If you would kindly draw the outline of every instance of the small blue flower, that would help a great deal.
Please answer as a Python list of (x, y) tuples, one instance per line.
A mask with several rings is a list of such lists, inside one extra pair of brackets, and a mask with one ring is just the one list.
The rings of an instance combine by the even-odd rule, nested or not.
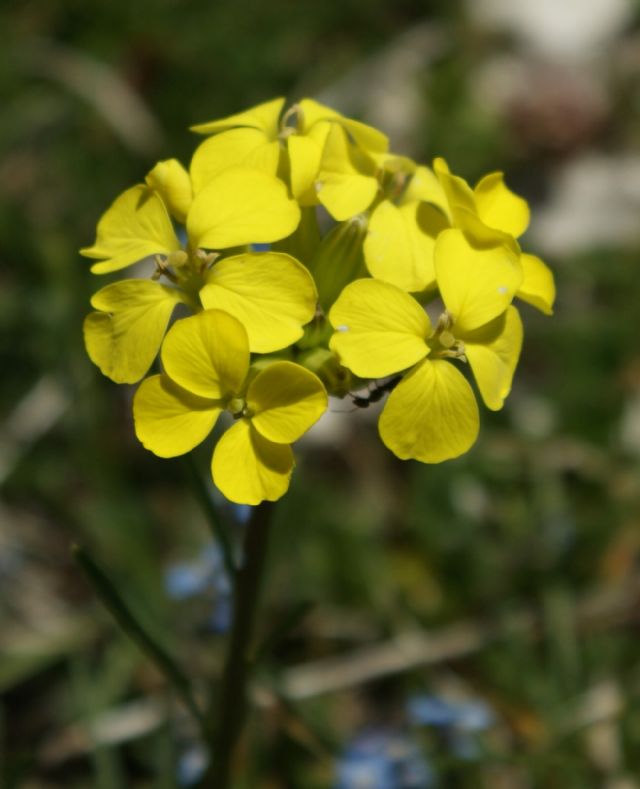
[(206, 752), (203, 747), (193, 744), (183, 751), (178, 760), (177, 771), (177, 781), (180, 786), (188, 787), (197, 783), (203, 775), (208, 764), (208, 760)]
[(204, 592), (210, 587), (210, 570), (201, 563), (191, 562), (173, 564), (166, 572), (165, 577), (165, 587), (168, 594), (172, 599), (181, 600), (188, 599)]
[(226, 632), (230, 626), (232, 611), (232, 585), (226, 570), (222, 553), (218, 545), (212, 542), (204, 547), (197, 558), (188, 562), (177, 563), (169, 567), (165, 575), (165, 587), (169, 596), (177, 600), (185, 600), (201, 595), (212, 595), (214, 605), (212, 614), (208, 621), (209, 628), (216, 633)]
[(436, 785), (433, 773), (417, 746), (403, 730), (391, 727), (368, 727), (357, 734), (345, 749), (336, 766), (336, 780), (335, 789), (430, 789)]
[(473, 759), (478, 757), (479, 753), (478, 743), (474, 735), (489, 728), (495, 721), (495, 715), (489, 706), (482, 701), (450, 702), (443, 699), (425, 694), (413, 697), (407, 704), (407, 712), (410, 722), (418, 726), (430, 726), (442, 731), (452, 753), (462, 759)]
[(450, 702), (434, 696), (425, 695), (415, 696), (408, 701), (407, 710), (410, 719), (414, 724), (431, 726), (443, 728), (454, 727), (470, 732), (481, 731), (490, 727), (495, 721), (494, 713), (487, 704), (481, 701), (459, 702)]

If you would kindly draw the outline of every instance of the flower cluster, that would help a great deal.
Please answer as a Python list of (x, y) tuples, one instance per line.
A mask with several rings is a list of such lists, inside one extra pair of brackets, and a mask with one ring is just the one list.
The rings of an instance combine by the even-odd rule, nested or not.
[[(141, 183), (122, 193), (99, 220), (95, 244), (80, 251), (93, 261), (92, 272), (105, 275), (145, 262), (148, 270), (136, 269), (136, 277), (109, 283), (93, 296), (83, 330), (89, 356), (106, 376), (119, 383), (140, 383), (133, 402), (136, 432), (143, 445), (162, 458), (187, 453), (207, 437), (224, 411), (234, 424), (218, 441), (212, 459), (212, 479), (229, 500), (248, 505), (279, 498), (287, 489), (294, 462), (290, 445), (317, 421), (327, 406), (327, 394), (340, 397), (373, 385), (376, 399), (390, 392), (379, 422), (381, 439), (398, 457), (437, 462), (460, 455), (471, 447), (480, 428), (476, 398), (463, 370), (470, 367), (482, 399), (490, 409), (500, 409), (510, 389), (522, 342), (522, 326), (514, 296), (550, 315), (555, 294), (552, 274), (540, 259), (521, 250), (517, 240), (529, 223), (527, 202), (509, 190), (499, 172), (484, 177), (473, 189), (438, 158), (431, 169), (391, 152), (385, 134), (307, 98), (284, 111), (284, 99), (276, 99), (233, 116), (195, 126), (193, 130), (208, 137), (196, 148), (188, 170), (175, 159), (159, 162)], [(162, 372), (145, 378), (159, 354)], [(357, 397), (361, 406), (375, 397)]]

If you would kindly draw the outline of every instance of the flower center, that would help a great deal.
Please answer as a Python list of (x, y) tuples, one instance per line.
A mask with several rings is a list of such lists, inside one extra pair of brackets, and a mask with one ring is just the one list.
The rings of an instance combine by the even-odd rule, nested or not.
[(253, 414), (249, 408), (244, 398), (235, 396), (228, 401), (226, 408), (232, 415), (234, 419), (246, 418), (250, 418)]
[(198, 293), (206, 282), (207, 274), (219, 256), (218, 252), (208, 252), (202, 249), (191, 250), (187, 248), (172, 252), (168, 255), (154, 255), (156, 268), (151, 278), (157, 280), (164, 277), (190, 296), (197, 310), (199, 307)]
[(436, 324), (433, 334), (429, 340), (429, 344), (432, 350), (432, 357), (443, 358), (456, 358), (466, 362), (465, 349), (464, 342), (456, 338), (453, 331), (454, 323), (454, 318), (446, 309), (440, 316)]

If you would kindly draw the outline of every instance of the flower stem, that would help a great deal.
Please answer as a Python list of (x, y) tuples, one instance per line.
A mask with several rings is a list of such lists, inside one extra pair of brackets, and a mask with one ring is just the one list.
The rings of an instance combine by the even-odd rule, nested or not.
[(218, 698), (212, 699), (210, 716), (211, 730), (211, 762), (200, 786), (218, 789), (228, 789), (234, 756), (247, 714), (247, 687), (253, 660), (252, 645), (253, 629), (258, 603), (259, 591), (266, 564), (267, 549), (274, 508), (273, 504), (265, 502), (254, 509), (246, 528), (242, 565), (236, 572), (234, 590), (234, 613), (227, 654)]

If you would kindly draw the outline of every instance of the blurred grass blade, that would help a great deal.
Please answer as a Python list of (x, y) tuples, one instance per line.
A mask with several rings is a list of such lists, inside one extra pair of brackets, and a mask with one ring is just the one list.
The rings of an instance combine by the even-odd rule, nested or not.
[(101, 601), (125, 633), (130, 637), (158, 668), (175, 690), (196, 720), (200, 728), (205, 729), (203, 716), (194, 699), (189, 681), (170, 655), (147, 632), (136, 619), (109, 579), (88, 553), (81, 546), (73, 545), (71, 549), (73, 558), (82, 570)]
[(215, 507), (204, 479), (192, 455), (188, 454), (185, 458), (185, 464), (188, 470), (189, 477), (198, 499), (205, 513), (214, 537), (220, 545), (226, 570), (231, 580), (235, 577), (237, 570), (234, 558), (233, 547), (226, 527), (222, 517)]

